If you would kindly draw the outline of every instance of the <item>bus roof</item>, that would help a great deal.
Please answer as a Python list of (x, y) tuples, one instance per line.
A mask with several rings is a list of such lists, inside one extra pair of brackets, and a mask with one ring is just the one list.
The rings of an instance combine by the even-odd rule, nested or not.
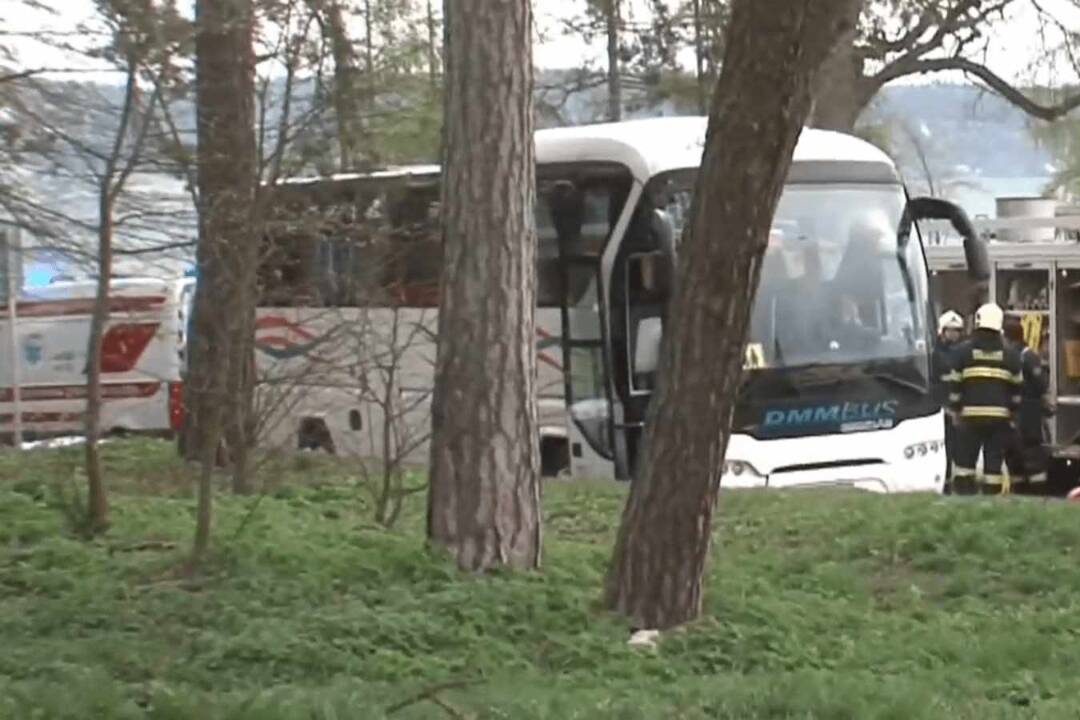
[[(536, 133), (537, 163), (602, 162), (616, 162), (629, 168), (637, 180), (644, 182), (654, 176), (667, 171), (696, 168), (700, 165), (707, 127), (707, 117), (665, 117), (541, 130)], [(873, 145), (853, 136), (835, 132), (804, 128), (792, 159), (794, 163), (836, 163), (873, 164), (894, 177), (892, 182), (899, 182), (894, 163), (888, 155)]]
[[(52, 300), (91, 298), (95, 296), (97, 288), (97, 280), (93, 278), (81, 278), (74, 280), (60, 280), (45, 286), (24, 289), (21, 294), (22, 299), (47, 301)], [(128, 278), (113, 278), (110, 282), (110, 297), (136, 296), (150, 294), (169, 295), (171, 290), (178, 285), (194, 283), (194, 278), (175, 278), (132, 277)]]
[(417, 178), (426, 178), (439, 175), (441, 171), (441, 166), (432, 164), (418, 164), (416, 165), (392, 166), (376, 171), (364, 173), (337, 173), (325, 176), (313, 176), (284, 178), (280, 181), (281, 185), (297, 186), (321, 183), (342, 183), (352, 181), (372, 181)]
[[(652, 118), (539, 130), (535, 133), (537, 164), (579, 163), (583, 162), (616, 163), (627, 167), (638, 181), (644, 183), (654, 176), (668, 171), (696, 169), (700, 165), (707, 128), (707, 118), (698, 116)], [(901, 182), (894, 163), (886, 153), (864, 140), (843, 133), (806, 128), (801, 134), (794, 153), (791, 181), (825, 181), (846, 178), (864, 182)], [(282, 185), (304, 191), (318, 187), (360, 186), (389, 180), (429, 182), (438, 180), (440, 165), (418, 164), (392, 167), (370, 173), (342, 173), (319, 177), (301, 177), (282, 179)], [(847, 170), (836, 174), (836, 168), (845, 166)]]

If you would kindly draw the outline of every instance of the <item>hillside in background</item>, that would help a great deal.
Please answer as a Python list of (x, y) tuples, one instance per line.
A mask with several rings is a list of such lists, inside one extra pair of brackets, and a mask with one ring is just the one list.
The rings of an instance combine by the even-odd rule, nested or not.
[[(961, 203), (971, 215), (993, 215), (995, 196), (1038, 195), (1047, 189), (1056, 166), (1053, 152), (1034, 138), (1031, 120), (1007, 102), (975, 86), (958, 84), (895, 85), (884, 90), (862, 121), (860, 132), (885, 148), (898, 161), (913, 193), (933, 192)], [(49, 156), (26, 154), (16, 156), (17, 166), (2, 169), (47, 208), (78, 220), (65, 230), (66, 244), (92, 248), (97, 200), (85, 157), (76, 156), (65, 143), (55, 142)], [(137, 179), (136, 188), (142, 202), (169, 209), (163, 217), (148, 216), (123, 239), (130, 246), (142, 247), (194, 239), (195, 225), (189, 194), (179, 175), (171, 176), (150, 172)], [(57, 84), (40, 95), (68, 98), (67, 111), (47, 115), (73, 137), (84, 138), (95, 151), (105, 151), (111, 141), (120, 95), (119, 87)], [(379, 99), (386, 108), (394, 107), (403, 120), (392, 128), (408, 127), (404, 134), (386, 136), (384, 162), (426, 162), (435, 160), (439, 109), (427, 98), (415, 98), (400, 86)], [(577, 92), (567, 90), (587, 83), (570, 71), (542, 71), (537, 78), (540, 126), (600, 121), (605, 109), (605, 89), (602, 85)], [(300, 174), (315, 174), (329, 165), (325, 149), (332, 144), (332, 122), (314, 121), (293, 165)], [(694, 111), (672, 98), (659, 100), (628, 90), (628, 117), (688, 114)], [(173, 113), (186, 140), (194, 140), (194, 111), (189, 101), (175, 103)], [(314, 95), (312, 88), (300, 85), (294, 96), (294, 112), (300, 117), (310, 110)], [(191, 249), (175, 248), (165, 264), (186, 263)], [(154, 256), (139, 254), (136, 263), (155, 262)], [(306, 155), (319, 145), (322, 158)]]
[[(1049, 177), (1053, 157), (1047, 149), (1039, 147), (1030, 132), (1032, 121), (1021, 111), (999, 97), (971, 84), (908, 84), (888, 86), (878, 97), (860, 123), (864, 128), (884, 126), (893, 152), (905, 155), (912, 153), (903, 126), (917, 132), (935, 164), (943, 170), (988, 177)], [(604, 87), (596, 87), (572, 95), (559, 106), (561, 120), (573, 124), (597, 121), (606, 107)], [(695, 111), (676, 99), (667, 99), (627, 110), (630, 117), (689, 114)], [(567, 71), (544, 71), (537, 80), (541, 87), (575, 84), (575, 74)], [(563, 98), (552, 89), (541, 100), (541, 105), (557, 103)], [(628, 104), (639, 105), (641, 100), (629, 92)], [(548, 124), (555, 124), (554, 115), (541, 118)]]
[[(896, 158), (913, 192), (926, 193), (932, 184), (935, 193), (959, 202), (972, 215), (994, 215), (995, 196), (1040, 195), (1047, 190), (1057, 164), (1053, 152), (1036, 141), (1031, 130), (1035, 121), (999, 97), (971, 84), (909, 84), (886, 87), (861, 121), (859, 131)], [(559, 102), (559, 120), (573, 123), (592, 122), (603, 115), (605, 92), (602, 86), (571, 95), (564, 103), (559, 93), (550, 90), (540, 99)], [(689, 114), (695, 110), (675, 99), (650, 102), (630, 92), (628, 101), (636, 106), (627, 111), (630, 117)], [(540, 85), (573, 84), (574, 73), (541, 73)], [(550, 113), (541, 120), (554, 125), (554, 113)]]
[(988, 177), (1024, 177), (1049, 176), (1054, 158), (1046, 148), (1038, 147), (1029, 130), (1035, 121), (998, 96), (971, 85), (895, 85), (887, 88), (871, 108), (866, 123), (885, 123), (894, 129), (892, 135), (896, 137), (899, 124), (906, 123), (923, 137), (936, 163), (959, 172)]
[(886, 88), (864, 119), (864, 126), (882, 130), (887, 150), (897, 159), (912, 190), (923, 192), (927, 190), (929, 173), (937, 193), (960, 202), (971, 215), (994, 215), (994, 197), (1041, 195), (1047, 190), (1058, 163), (1051, 149), (1038, 142), (1031, 131), (1036, 122), (999, 97), (971, 85), (903, 85)]

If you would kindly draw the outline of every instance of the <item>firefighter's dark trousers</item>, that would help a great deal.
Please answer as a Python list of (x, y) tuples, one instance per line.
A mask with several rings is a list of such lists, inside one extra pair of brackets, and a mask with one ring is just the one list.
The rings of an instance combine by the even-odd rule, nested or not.
[(1012, 482), (1012, 492), (1017, 490), (1017, 482), (1021, 483), (1021, 490), (1030, 494), (1041, 494), (1041, 489), (1046, 486), (1048, 458), (1045, 443), (1050, 433), (1044, 429), (1044, 420), (1040, 413), (1041, 408), (1022, 405), (1019, 415), (1019, 427), (1014, 436), (1013, 445), (1006, 455), (1006, 463)]
[[(1002, 470), (1004, 457), (1012, 442), (1014, 431), (1007, 419), (961, 418), (956, 427), (956, 443), (953, 476), (953, 486), (955, 494), (1001, 494), (1005, 482)], [(982, 476), (976, 477), (976, 465), (981, 450), (983, 459)]]

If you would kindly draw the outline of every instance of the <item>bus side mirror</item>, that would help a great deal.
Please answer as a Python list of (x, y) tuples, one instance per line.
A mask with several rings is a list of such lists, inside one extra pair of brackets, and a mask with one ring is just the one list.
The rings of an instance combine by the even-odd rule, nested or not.
[(583, 192), (573, 183), (569, 181), (558, 181), (552, 187), (548, 195), (549, 206), (560, 249), (568, 252), (578, 242), (585, 222), (585, 197)]
[(629, 260), (630, 274), (629, 301), (631, 305), (663, 303), (670, 299), (674, 274), (674, 268), (670, 257), (658, 251), (633, 255)]
[(921, 220), (947, 220), (963, 239), (966, 263), (969, 278), (980, 283), (988, 281), (992, 272), (988, 248), (984, 239), (979, 237), (966, 213), (956, 204), (939, 198), (919, 197), (910, 200), (906, 211), (908, 227), (913, 222)]
[(651, 254), (654, 276), (653, 280), (663, 298), (669, 298), (674, 284), (675, 274), (675, 251), (676, 241), (674, 224), (669, 215), (661, 209), (653, 209), (650, 221), (650, 228), (658, 250)]
[(674, 256), (676, 243), (674, 223), (668, 213), (658, 208), (653, 210), (650, 219), (650, 228), (656, 241), (658, 249), (666, 254)]
[(634, 354), (634, 365), (633, 372), (637, 375), (643, 375), (656, 372), (659, 365), (660, 346), (663, 332), (663, 325), (661, 317), (648, 317), (638, 321)]
[(983, 238), (973, 234), (970, 239), (965, 238), (964, 245), (969, 277), (981, 283), (989, 282), (991, 273), (991, 265), (987, 243)]

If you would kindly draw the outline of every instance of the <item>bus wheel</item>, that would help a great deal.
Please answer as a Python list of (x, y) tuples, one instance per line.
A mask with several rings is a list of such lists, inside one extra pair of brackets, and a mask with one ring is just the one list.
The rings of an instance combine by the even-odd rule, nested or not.
[(301, 420), (297, 435), (297, 445), (299, 450), (310, 450), (315, 451), (322, 450), (332, 455), (337, 454), (332, 435), (324, 419), (320, 418), (306, 417)]
[(541, 437), (540, 444), (541, 477), (559, 477), (568, 473), (570, 464), (569, 443), (565, 438), (557, 437)]

